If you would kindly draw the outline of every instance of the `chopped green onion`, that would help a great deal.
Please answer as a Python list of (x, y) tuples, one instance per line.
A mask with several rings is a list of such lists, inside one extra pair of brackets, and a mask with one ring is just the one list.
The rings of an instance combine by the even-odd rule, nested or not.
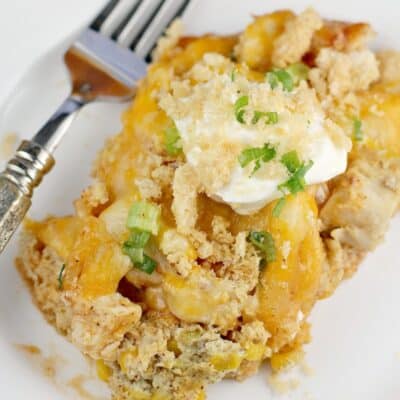
[(265, 113), (261, 111), (254, 111), (254, 114), (251, 122), (252, 124), (256, 124), (264, 115)]
[(58, 275), (58, 288), (61, 289), (63, 288), (63, 279), (64, 271), (66, 267), (66, 264), (64, 263), (61, 268)]
[(300, 160), (296, 151), (295, 150), (284, 154), (281, 159), (282, 164), (286, 166), (286, 167), (290, 173), (294, 173), (299, 167), (300, 169), (301, 164)]
[(266, 123), (269, 124), (276, 124), (278, 121), (278, 116), (277, 112), (266, 112), (266, 116), (267, 118)]
[(265, 259), (267, 263), (272, 262), (276, 260), (276, 250), (274, 240), (272, 236), (269, 232), (261, 231), (251, 231), (248, 236), (248, 240), (258, 249), (262, 251), (265, 255)]
[(138, 248), (144, 248), (148, 242), (150, 238), (151, 234), (147, 231), (143, 231), (133, 230), (128, 240), (127, 241), (131, 247)]
[[(296, 151), (291, 151), (284, 154), (281, 158), (281, 162), (287, 169), (289, 173), (289, 178), (284, 182), (278, 186), (278, 190), (282, 191), (283, 196), (287, 193), (295, 194), (305, 190), (306, 183), (305, 178), (306, 173), (308, 172), (313, 165), (313, 161), (311, 160), (306, 164), (301, 162), (298, 155)], [(282, 210), (286, 201), (285, 197), (279, 198), (279, 200), (274, 207), (271, 214), (275, 217), (279, 217)]]
[(297, 178), (292, 176), (286, 181), (282, 184), (277, 187), (281, 190), (286, 189), (290, 193), (295, 194), (299, 192), (304, 191), (305, 187), (305, 183), (304, 178)]
[(133, 263), (139, 262), (143, 262), (144, 252), (143, 250), (150, 238), (151, 234), (145, 231), (140, 231), (134, 230), (131, 234), (128, 240), (123, 243), (122, 249), (123, 253), (129, 257)]
[(145, 254), (144, 254), (142, 262), (134, 264), (135, 268), (136, 268), (148, 274), (152, 274), (156, 268), (157, 264), (156, 261), (151, 258)]
[(362, 123), (361, 120), (357, 119), (354, 119), (353, 124), (353, 137), (355, 141), (362, 141), (363, 139)]
[(273, 209), (272, 212), (273, 217), (279, 217), (281, 213), (286, 201), (285, 197), (281, 197), (276, 204)]
[(255, 166), (253, 170), (251, 176), (261, 167), (261, 162), (268, 162), (273, 159), (276, 155), (276, 150), (273, 146), (266, 142), (263, 147), (256, 148), (258, 147), (244, 149), (241, 153), (238, 158), (239, 163), (242, 168), (246, 167), (249, 164), (253, 161), (255, 161)]
[(262, 159), (262, 161), (267, 162), (271, 160), (275, 157), (276, 153), (275, 148), (268, 143), (265, 143), (263, 147), (258, 147), (244, 149), (240, 154), (238, 159), (241, 167), (245, 167), (252, 161), (258, 159)]
[(295, 194), (299, 192), (304, 191), (306, 184), (305, 179), (305, 175), (308, 171), (313, 165), (313, 161), (310, 160), (308, 164), (302, 164), (291, 176), (288, 180), (278, 186), (278, 189), (284, 192), (285, 188), (290, 194)]
[(131, 234), (128, 240), (123, 243), (122, 249), (123, 253), (129, 257), (133, 263), (139, 262), (143, 262), (144, 248), (150, 238), (150, 233), (143, 231), (138, 231), (134, 230)]
[(278, 116), (277, 112), (268, 112), (258, 111), (254, 111), (254, 114), (251, 122), (253, 123), (251, 124), (256, 124), (260, 119), (265, 117), (266, 119), (266, 124), (276, 124), (278, 121)]
[(123, 243), (122, 249), (123, 253), (129, 257), (134, 267), (139, 269), (149, 274), (153, 272), (156, 266), (155, 260), (153, 260), (144, 253), (144, 248), (150, 239), (151, 233), (144, 231), (140, 231), (134, 230), (128, 240)]
[(235, 112), (240, 109), (248, 105), (249, 100), (248, 96), (240, 96), (236, 101), (234, 105)]
[(294, 82), (296, 85), (301, 80), (305, 80), (308, 78), (309, 68), (308, 66), (302, 63), (294, 63), (286, 68), (286, 71), (291, 75)]
[(243, 108), (248, 105), (249, 100), (248, 96), (240, 96), (236, 101), (234, 105), (234, 111), (236, 118), (240, 123), (244, 123), (244, 115), (245, 111)]
[(275, 89), (280, 83), (283, 89), (289, 92), (293, 90), (294, 86), (298, 84), (300, 80), (307, 79), (309, 70), (308, 66), (302, 63), (295, 63), (284, 69), (275, 69), (267, 73), (266, 77), (272, 89)]
[(232, 82), (234, 82), (236, 78), (236, 68), (233, 68), (231, 72), (231, 73), (230, 77)]
[(139, 248), (133, 247), (129, 241), (127, 241), (123, 243), (122, 249), (123, 253), (129, 257), (133, 264), (138, 263), (142, 263), (144, 260), (144, 250), (143, 248)]
[(127, 225), (128, 229), (136, 229), (142, 231), (150, 232), (155, 235), (157, 235), (159, 229), (160, 207), (154, 204), (144, 201), (135, 201), (131, 207), (128, 214)]
[(305, 179), (305, 175), (312, 166), (314, 161), (311, 161), (307, 164), (301, 162), (296, 151), (291, 151), (284, 154), (281, 159), (282, 164), (285, 166), (291, 175), (288, 180), (278, 186), (278, 189), (285, 193), (285, 189), (290, 193), (295, 194), (304, 190), (306, 184)]
[(293, 79), (291, 75), (284, 69), (275, 69), (275, 70), (268, 72), (266, 76), (269, 83), (272, 89), (274, 89), (280, 84), (281, 84), (283, 89), (289, 92), (293, 90)]
[(179, 132), (175, 125), (174, 126), (167, 128), (164, 132), (164, 143), (165, 149), (170, 156), (176, 156), (181, 153), (182, 149), (180, 133)]
[(241, 123), (242, 124), (246, 123), (245, 122), (244, 120), (244, 116), (245, 110), (243, 109), (241, 109), (237, 111), (236, 116), (237, 121)]

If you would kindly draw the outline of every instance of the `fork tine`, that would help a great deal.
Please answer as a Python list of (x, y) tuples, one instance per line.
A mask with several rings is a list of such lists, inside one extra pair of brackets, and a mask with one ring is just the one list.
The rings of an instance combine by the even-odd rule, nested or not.
[(156, 14), (148, 27), (146, 27), (142, 35), (137, 38), (131, 46), (136, 54), (143, 58), (147, 58), (160, 36), (171, 22), (175, 18), (183, 13), (189, 4), (191, 0), (165, 0), (160, 10)]
[(128, 14), (136, 8), (140, 2), (140, 0), (119, 0), (118, 4), (116, 4), (112, 10), (102, 23), (99, 30), (103, 34), (110, 37), (118, 28), (124, 20)]
[(129, 47), (131, 43), (135, 40), (149, 22), (162, 4), (164, 0), (144, 0), (137, 9), (133, 16), (130, 18), (117, 37), (117, 42), (121, 45), (125, 47)]
[(102, 10), (100, 12), (95, 18), (92, 23), (91, 22), (90, 28), (96, 31), (98, 31), (105, 20), (110, 14), (116, 5), (118, 4), (119, 0), (109, 0)]

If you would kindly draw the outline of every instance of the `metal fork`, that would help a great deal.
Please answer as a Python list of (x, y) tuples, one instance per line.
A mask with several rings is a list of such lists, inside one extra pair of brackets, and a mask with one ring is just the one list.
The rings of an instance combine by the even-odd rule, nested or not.
[(97, 100), (118, 101), (125, 101), (134, 95), (138, 80), (145, 76), (147, 65), (145, 60), (149, 60), (153, 48), (157, 40), (173, 19), (182, 14), (191, 0), (109, 0), (105, 7), (97, 16), (88, 28), (84, 30), (65, 54), (64, 60), (69, 70), (71, 82), (71, 93), (47, 122), (30, 141), (23, 141), (14, 156), (0, 175), (0, 252), (2, 251), (29, 209), (34, 188), (38, 186), (45, 174), (49, 172), (55, 162), (52, 154), (81, 108), (87, 104)]

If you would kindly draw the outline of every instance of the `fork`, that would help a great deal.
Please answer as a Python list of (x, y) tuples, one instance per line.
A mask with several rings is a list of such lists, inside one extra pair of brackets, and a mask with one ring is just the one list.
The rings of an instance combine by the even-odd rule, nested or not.
[(147, 65), (156, 42), (173, 19), (181, 15), (189, 4), (190, 0), (109, 0), (102, 10), (65, 53), (64, 60), (69, 72), (71, 84), (71, 91), (69, 96), (59, 107), (47, 122), (30, 141), (26, 140), (22, 141), (14, 156), (7, 164), (5, 169), (0, 175), (0, 252), (2, 252), (9, 240), (20, 224), (31, 205), (31, 200), (34, 188), (39, 185), (44, 175), (50, 171), (55, 162), (52, 154), (81, 108), (94, 101), (126, 101), (134, 95), (138, 80), (145, 76)]

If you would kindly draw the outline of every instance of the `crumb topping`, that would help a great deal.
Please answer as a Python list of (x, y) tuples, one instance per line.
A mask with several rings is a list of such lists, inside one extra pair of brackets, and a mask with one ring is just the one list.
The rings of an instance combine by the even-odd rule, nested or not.
[(272, 64), (281, 67), (285, 67), (293, 63), (301, 61), (301, 59), (305, 53), (309, 50), (314, 33), (323, 26), (323, 22), (321, 18), (312, 8), (308, 8), (293, 19), (289, 20), (285, 25), (285, 28), (282, 34), (275, 40), (272, 55)]

